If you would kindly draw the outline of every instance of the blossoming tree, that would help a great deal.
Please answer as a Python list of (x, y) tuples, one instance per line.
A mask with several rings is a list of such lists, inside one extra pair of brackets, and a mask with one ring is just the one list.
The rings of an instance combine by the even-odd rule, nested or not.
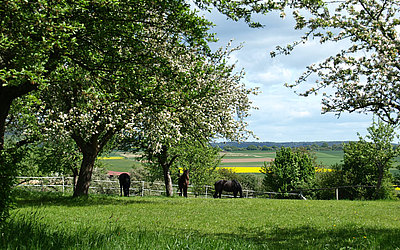
[[(306, 30), (305, 34), (300, 41), (285, 47), (279, 47), (272, 53), (272, 57), (279, 53), (289, 54), (296, 46), (310, 39), (319, 39), (320, 43), (341, 42), (342, 49), (335, 55), (330, 56), (320, 63), (313, 64), (307, 67), (307, 71), (293, 84), (287, 84), (291, 87), (304, 87), (308, 90), (299, 91), (305, 96), (323, 91), (323, 112), (371, 112), (377, 115), (383, 120), (392, 124), (400, 124), (400, 99), (398, 93), (400, 85), (400, 59), (399, 55), (400, 45), (399, 27), (400, 23), (400, 2), (396, 0), (346, 0), (337, 2), (318, 2), (306, 7), (308, 15), (303, 15), (298, 11), (293, 12), (297, 22), (296, 28)], [(307, 87), (309, 81), (314, 82), (311, 87)]]
[[(170, 173), (170, 169), (175, 160), (179, 157), (179, 153), (171, 155), (170, 148), (178, 147), (185, 141), (194, 141), (201, 142), (208, 141), (212, 138), (225, 138), (231, 140), (242, 141), (253, 134), (247, 128), (245, 118), (249, 115), (248, 111), (252, 108), (249, 98), (249, 94), (257, 94), (257, 89), (248, 89), (240, 82), (242, 73), (234, 73), (234, 65), (227, 64), (226, 59), (231, 51), (227, 49), (220, 49), (206, 60), (190, 53), (180, 57), (180, 62), (185, 66), (176, 65), (175, 72), (179, 72), (183, 79), (183, 84), (176, 85), (174, 90), (175, 102), (160, 109), (155, 112), (151, 107), (143, 110), (143, 118), (139, 121), (138, 136), (146, 152), (145, 159), (157, 162), (162, 169), (166, 188), (166, 192), (168, 196), (172, 195), (172, 185)], [(173, 96), (168, 97), (172, 92), (166, 89), (164, 92), (170, 100)], [(165, 82), (162, 86), (170, 88), (171, 83)]]
[(209, 23), (191, 12), (188, 5), (183, 5), (178, 2), (163, 6), (152, 1), (146, 2), (115, 1), (107, 3), (84, 3), (75, 12), (72, 21), (79, 23), (81, 28), (75, 31), (76, 39), (67, 56), (63, 57), (63, 63), (50, 75), (54, 81), (51, 85), (44, 86), (41, 92), (41, 98), (45, 106), (40, 116), (49, 133), (66, 133), (72, 137), (82, 152), (83, 158), (75, 191), (74, 196), (87, 195), (95, 160), (101, 151), (114, 135), (122, 133), (130, 134), (144, 118), (145, 111), (155, 112), (166, 107), (177, 106), (177, 98), (179, 91), (174, 91), (185, 84), (186, 79), (175, 69), (180, 68), (185, 71), (180, 59), (184, 54), (201, 55), (201, 58), (206, 58), (209, 52), (205, 42), (211, 38), (206, 32)]

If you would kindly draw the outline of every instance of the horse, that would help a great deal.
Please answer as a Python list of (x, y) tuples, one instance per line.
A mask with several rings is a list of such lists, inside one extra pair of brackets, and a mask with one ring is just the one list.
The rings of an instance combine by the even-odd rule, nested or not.
[(130, 177), (128, 173), (123, 173), (118, 176), (118, 177), (120, 185), (120, 192), (122, 197), (122, 189), (123, 191), (125, 196), (129, 197), (129, 193), (130, 183), (131, 185)]
[(222, 191), (233, 192), (235, 198), (236, 198), (239, 191), (240, 198), (244, 197), (242, 195), (242, 188), (240, 184), (237, 180), (220, 180), (216, 182), (215, 183), (214, 185), (215, 189), (214, 198), (221, 198)]
[[(178, 195), (182, 196), (182, 193), (184, 197), (187, 197), (187, 191), (189, 184), (189, 170), (185, 170), (181, 176), (179, 177), (178, 182), (178, 183), (180, 194)], [(183, 194), (182, 192), (183, 190)]]

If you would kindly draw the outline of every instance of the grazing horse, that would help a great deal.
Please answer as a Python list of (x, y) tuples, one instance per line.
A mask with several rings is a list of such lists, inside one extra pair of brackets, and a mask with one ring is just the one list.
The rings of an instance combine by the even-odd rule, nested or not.
[(130, 177), (128, 173), (123, 173), (118, 176), (118, 177), (120, 185), (120, 189), (121, 195), (122, 197), (122, 189), (123, 191), (125, 196), (129, 197), (129, 193), (130, 183), (131, 185)]
[(237, 180), (220, 180), (216, 182), (215, 181), (214, 187), (215, 185), (215, 192), (213, 197), (216, 198), (221, 198), (222, 191), (233, 192), (235, 198), (236, 198), (239, 191), (240, 198), (244, 197), (242, 195), (242, 188), (240, 184)]
[[(178, 184), (180, 192), (180, 197), (183, 194), (184, 197), (187, 197), (187, 191), (189, 184), (189, 170), (185, 170), (181, 176), (180, 176), (178, 180)], [(182, 192), (183, 190), (183, 193)]]

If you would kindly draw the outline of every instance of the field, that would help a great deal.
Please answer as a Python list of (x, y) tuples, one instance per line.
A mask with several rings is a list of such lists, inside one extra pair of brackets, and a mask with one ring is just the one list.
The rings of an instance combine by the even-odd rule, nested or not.
[[(219, 167), (230, 169), (237, 173), (249, 173), (258, 174), (265, 161), (268, 162), (275, 158), (275, 152), (267, 151), (248, 150), (244, 151), (226, 152), (220, 153), (223, 157)], [(105, 166), (107, 170), (119, 172), (128, 172), (140, 165), (141, 163), (136, 160), (137, 155), (120, 152), (115, 152), (108, 157), (103, 157), (99, 159)], [(342, 162), (343, 158), (343, 151), (319, 151), (315, 152), (317, 163), (322, 164), (325, 168), (329, 168), (333, 165)], [(389, 170), (394, 174), (400, 175), (400, 171), (394, 168)], [(394, 165), (400, 165), (400, 157), (397, 157)]]
[(20, 193), (17, 198), (17, 208), (11, 212), (11, 219), (0, 236), (0, 248), (5, 249), (176, 249), (400, 249), (400, 203), (395, 201), (320, 201), (253, 199), (222, 199), (146, 197), (91, 196), (86, 199), (74, 199), (56, 194)]
[[(260, 173), (260, 170), (264, 162), (268, 162), (275, 158), (275, 152), (268, 151), (246, 150), (247, 151), (226, 152), (220, 153), (223, 157), (220, 167), (230, 169), (238, 173)], [(109, 157), (100, 158), (100, 161), (105, 164), (107, 170), (121, 172), (127, 172), (141, 164), (134, 158), (138, 155), (127, 154), (120, 152), (116, 152)], [(322, 163), (323, 165), (328, 167), (336, 163), (340, 163), (343, 158), (343, 151), (320, 151), (316, 152), (317, 162)]]

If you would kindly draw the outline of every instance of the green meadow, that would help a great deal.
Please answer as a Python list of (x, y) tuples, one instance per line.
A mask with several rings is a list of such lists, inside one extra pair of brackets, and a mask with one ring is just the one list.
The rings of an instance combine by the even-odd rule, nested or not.
[(75, 199), (55, 193), (29, 193), (20, 190), (16, 197), (17, 203), (6, 226), (0, 236), (0, 249), (400, 249), (400, 203), (396, 201), (337, 201), (254, 199), (225, 199), (146, 197), (125, 197), (93, 195), (87, 198)]

